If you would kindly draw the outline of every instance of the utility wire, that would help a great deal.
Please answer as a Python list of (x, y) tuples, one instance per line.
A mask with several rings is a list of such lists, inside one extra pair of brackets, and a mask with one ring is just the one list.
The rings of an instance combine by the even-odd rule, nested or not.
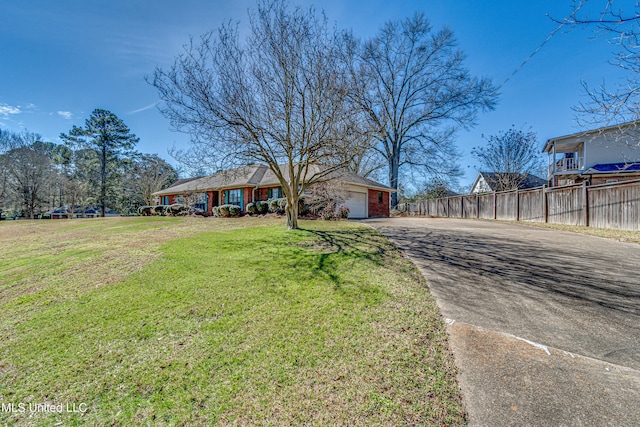
[(552, 38), (559, 30), (563, 28), (566, 24), (565, 22), (561, 22), (551, 33), (549, 33), (545, 40), (524, 60), (504, 81), (496, 88), (495, 92), (497, 92), (504, 87), (506, 83), (510, 81), (515, 75), (517, 73), (538, 53)]

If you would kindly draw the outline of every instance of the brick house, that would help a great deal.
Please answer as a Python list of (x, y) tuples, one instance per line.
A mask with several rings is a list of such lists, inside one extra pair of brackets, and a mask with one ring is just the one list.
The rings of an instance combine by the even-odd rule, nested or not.
[[(265, 201), (269, 199), (284, 197), (283, 193), (278, 180), (274, 173), (265, 165), (253, 164), (234, 169), (218, 172), (213, 175), (178, 181), (166, 189), (153, 193), (157, 205), (168, 205), (181, 202), (186, 196), (195, 199), (195, 206), (210, 214), (213, 207), (225, 204), (233, 204), (239, 206), (245, 212), (247, 204), (257, 201)], [(389, 216), (390, 210), (390, 193), (395, 190), (385, 185), (349, 172), (342, 172), (331, 176), (340, 181), (348, 191), (348, 198), (344, 203), (350, 210), (350, 218), (367, 218), (385, 216)], [(281, 171), (286, 175), (286, 166), (280, 165)]]

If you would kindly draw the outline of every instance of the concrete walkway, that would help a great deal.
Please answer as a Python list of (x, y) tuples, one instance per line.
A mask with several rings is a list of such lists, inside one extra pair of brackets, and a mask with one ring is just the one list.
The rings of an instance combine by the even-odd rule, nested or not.
[(407, 218), (368, 220), (364, 222), (378, 229), (403, 249), (425, 275), (447, 321), (451, 344), (459, 370), (459, 379), (471, 425), (488, 426), (524, 425), (531, 426), (566, 425), (613, 426), (640, 425), (640, 245), (630, 244), (577, 234), (513, 224), (474, 220)]

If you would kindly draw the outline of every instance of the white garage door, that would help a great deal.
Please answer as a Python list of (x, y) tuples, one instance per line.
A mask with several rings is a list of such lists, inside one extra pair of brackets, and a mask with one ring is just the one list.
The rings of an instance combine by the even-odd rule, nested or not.
[(350, 209), (349, 218), (366, 218), (366, 193), (361, 193), (351, 192), (350, 195), (351, 197), (343, 203)]

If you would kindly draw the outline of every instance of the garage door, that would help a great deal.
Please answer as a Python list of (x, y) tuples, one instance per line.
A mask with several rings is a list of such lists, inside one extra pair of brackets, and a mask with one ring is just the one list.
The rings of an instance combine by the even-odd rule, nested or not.
[(351, 192), (350, 195), (351, 197), (343, 203), (348, 207), (350, 211), (349, 218), (366, 218), (366, 193), (359, 193)]

